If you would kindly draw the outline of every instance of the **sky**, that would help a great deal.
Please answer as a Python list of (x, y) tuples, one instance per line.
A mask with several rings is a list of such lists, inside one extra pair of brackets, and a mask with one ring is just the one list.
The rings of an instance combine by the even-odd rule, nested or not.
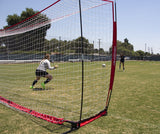
[(148, 48), (150, 50), (152, 49), (154, 54), (159, 53), (160, 53), (160, 15), (159, 17), (160, 9), (160, 0), (117, 0), (117, 22), (118, 32), (117, 37), (118, 35), (118, 40), (123, 41), (125, 37), (126, 38), (128, 39), (130, 43), (134, 45), (134, 49), (137, 50), (141, 50), (145, 51), (145, 47), (147, 52), (148, 52)]
[[(117, 38), (118, 40), (123, 42), (126, 37), (129, 41), (134, 47), (134, 51), (141, 50), (148, 52), (152, 52), (151, 51), (152, 48), (154, 54), (160, 53), (160, 19), (159, 15), (160, 11), (160, 0), (116, 0), (117, 6)], [(7, 25), (6, 19), (8, 15), (11, 15), (16, 14), (20, 15), (22, 11), (26, 8), (32, 8), (39, 11), (43, 9), (53, 3), (54, 0), (0, 0), (0, 29)]]

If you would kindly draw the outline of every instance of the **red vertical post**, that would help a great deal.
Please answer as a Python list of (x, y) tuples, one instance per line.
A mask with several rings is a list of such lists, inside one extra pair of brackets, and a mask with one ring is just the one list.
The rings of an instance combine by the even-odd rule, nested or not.
[(112, 1), (113, 19), (113, 40), (112, 44), (113, 42), (112, 47), (112, 54), (111, 69), (110, 82), (108, 94), (106, 102), (106, 111), (108, 108), (110, 100), (113, 87), (115, 72), (116, 62), (117, 48), (117, 29), (116, 14), (116, 3), (114, 7), (114, 2)]

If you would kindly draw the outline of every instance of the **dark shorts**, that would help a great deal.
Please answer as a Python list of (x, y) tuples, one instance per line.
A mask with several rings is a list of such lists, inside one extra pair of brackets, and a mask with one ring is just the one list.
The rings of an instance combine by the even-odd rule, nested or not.
[(119, 61), (123, 63), (124, 61), (124, 59), (122, 59)]
[(36, 76), (44, 77), (49, 74), (48, 73), (48, 72), (40, 70), (36, 70), (35, 75), (36, 73)]

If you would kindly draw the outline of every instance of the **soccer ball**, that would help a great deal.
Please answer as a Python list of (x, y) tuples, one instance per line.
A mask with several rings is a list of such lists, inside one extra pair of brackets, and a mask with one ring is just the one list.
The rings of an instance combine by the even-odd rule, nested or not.
[(54, 65), (55, 68), (58, 68), (58, 65)]
[(102, 67), (106, 67), (106, 64), (102, 64)]

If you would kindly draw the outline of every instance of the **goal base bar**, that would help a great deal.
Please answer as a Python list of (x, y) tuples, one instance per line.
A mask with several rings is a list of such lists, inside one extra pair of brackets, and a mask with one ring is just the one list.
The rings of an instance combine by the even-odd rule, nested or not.
[(89, 118), (85, 119), (81, 121), (80, 122), (80, 127), (84, 126), (99, 118), (103, 116), (106, 116), (107, 114), (107, 110), (105, 108), (104, 110), (93, 116)]
[(0, 96), (0, 103), (1, 103), (7, 106), (8, 107), (13, 108), (13, 109), (21, 111), (36, 117), (47, 121), (52, 123), (59, 124), (60, 125), (64, 123), (66, 121), (62, 118), (57, 118), (49, 115), (43, 114), (27, 108), (15, 103), (14, 102), (4, 98)]
[(64, 120), (63, 118), (59, 118), (44, 114), (37, 112), (33, 110), (27, 108), (18, 104), (17, 104), (14, 102), (2, 97), (1, 95), (0, 97), (0, 103), (10, 108), (23, 112), (38, 118), (42, 119), (51, 123), (62, 125), (65, 121), (66, 122), (71, 124), (71, 128), (70, 132), (78, 129), (81, 127), (85, 126), (86, 125), (103, 116), (107, 115), (107, 110), (106, 108), (97, 114), (93, 116), (83, 120), (75, 122), (74, 121)]
[(93, 116), (83, 120), (77, 122), (69, 121), (66, 120), (64, 121), (72, 124), (72, 126), (71, 130), (75, 130), (88, 124), (99, 118), (103, 116), (106, 116), (107, 114), (107, 109), (105, 109), (103, 110), (97, 114)]

